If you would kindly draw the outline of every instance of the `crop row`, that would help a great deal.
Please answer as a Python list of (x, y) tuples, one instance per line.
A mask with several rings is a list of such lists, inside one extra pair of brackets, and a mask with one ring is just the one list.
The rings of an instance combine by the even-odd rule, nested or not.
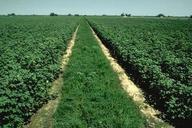
[(28, 16), (24, 17), (25, 16), (21, 17), (0, 17), (0, 83), (0, 125), (7, 127), (16, 127), (21, 126), (23, 122), (28, 120), (31, 115), (46, 102), (49, 98), (48, 91), (52, 81), (57, 77), (60, 72), (60, 63), (62, 55), (66, 49), (67, 43), (78, 24), (79, 18), (69, 17), (43, 17), (45, 16), (37, 17), (32, 17)]
[(152, 94), (154, 100), (158, 107), (165, 112), (166, 117), (174, 121), (190, 121), (192, 114), (192, 47), (192, 22), (189, 20), (172, 20), (160, 19), (128, 18), (117, 18), (111, 17), (107, 18), (103, 17), (104, 18), (91, 17), (93, 18), (88, 18), (89, 22), (94, 29), (105, 44), (110, 49), (112, 53), (130, 72), (136, 80), (140, 82), (141, 86), (143, 86), (148, 93)]

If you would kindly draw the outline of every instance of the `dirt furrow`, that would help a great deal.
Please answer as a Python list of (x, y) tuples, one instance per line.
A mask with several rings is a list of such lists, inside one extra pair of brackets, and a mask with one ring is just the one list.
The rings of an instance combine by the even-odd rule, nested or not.
[(160, 112), (148, 104), (147, 105), (146, 100), (143, 93), (141, 89), (133, 83), (127, 75), (124, 69), (118, 64), (117, 60), (112, 57), (109, 51), (102, 42), (92, 28), (91, 27), (92, 32), (99, 44), (103, 52), (108, 60), (109, 60), (112, 67), (115, 72), (117, 72), (119, 78), (121, 82), (121, 84), (123, 88), (128, 94), (128, 95), (132, 97), (132, 98), (139, 107), (141, 112), (147, 117), (148, 121), (150, 127), (156, 127), (156, 125), (160, 125), (161, 128), (172, 128), (174, 127), (166, 123), (161, 119), (156, 116), (160, 114)]
[[(52, 128), (52, 124), (53, 120), (52, 117), (58, 105), (60, 98), (60, 91), (63, 84), (63, 73), (61, 73), (58, 78), (54, 81), (53, 80), (52, 86), (49, 93), (51, 94), (49, 95), (53, 95), (57, 97), (56, 99), (51, 100), (40, 109), (39, 110), (36, 114), (33, 115), (30, 122), (25, 128)], [(78, 26), (73, 34), (72, 38), (69, 42), (67, 48), (67, 49), (64, 53), (63, 57), (62, 58), (61, 68), (61, 72), (63, 72), (65, 67), (67, 64), (72, 53), (72, 49), (75, 43), (76, 36), (79, 26)]]

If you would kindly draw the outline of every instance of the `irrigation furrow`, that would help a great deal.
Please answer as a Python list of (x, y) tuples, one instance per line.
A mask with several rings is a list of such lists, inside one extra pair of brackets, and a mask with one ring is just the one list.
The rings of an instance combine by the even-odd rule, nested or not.
[(162, 119), (158, 118), (158, 116), (160, 113), (161, 112), (157, 110), (148, 104), (147, 105), (146, 100), (142, 90), (136, 85), (132, 82), (126, 73), (124, 69), (120, 66), (115, 58), (113, 58), (109, 51), (102, 42), (94, 31), (90, 26), (91, 29), (93, 34), (102, 50), (107, 59), (110, 61), (111, 66), (113, 69), (118, 75), (120, 81), (123, 88), (127, 93), (139, 107), (141, 112), (148, 118), (148, 122), (150, 126), (151, 127), (155, 127), (155, 125), (161, 125), (166, 127), (167, 128), (172, 128), (174, 127), (164, 122)]
[(68, 44), (67, 49), (64, 53), (62, 58), (61, 65), (61, 72), (58, 78), (54, 81), (53, 80), (52, 86), (50, 90), (50, 95), (52, 95), (56, 96), (56, 98), (52, 100), (51, 100), (40, 109), (39, 110), (36, 114), (33, 115), (30, 122), (25, 128), (52, 128), (53, 122), (53, 121), (52, 117), (58, 105), (59, 101), (61, 97), (60, 93), (61, 93), (60, 91), (63, 84), (63, 72), (65, 68), (65, 67), (68, 63), (69, 60), (72, 53), (72, 50), (75, 43), (76, 36), (79, 26), (78, 26), (73, 34), (72, 38), (71, 39)]

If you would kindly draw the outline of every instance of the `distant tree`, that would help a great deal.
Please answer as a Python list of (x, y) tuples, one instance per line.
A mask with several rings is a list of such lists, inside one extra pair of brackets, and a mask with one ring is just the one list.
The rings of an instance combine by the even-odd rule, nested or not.
[(58, 14), (56, 14), (52, 12), (51, 14), (50, 12), (50, 16), (58, 16)]
[(81, 16), (79, 14), (75, 14), (74, 16)]
[(165, 15), (161, 13), (156, 16), (158, 17), (165, 17)]
[(11, 13), (9, 14), (7, 15), (9, 16), (15, 16), (15, 13)]
[(54, 16), (55, 14), (54, 13), (50, 13), (50, 16)]
[(125, 16), (125, 13), (121, 13), (121, 16)]
[(104, 16), (108, 16), (105, 14), (101, 15)]
[(189, 17), (192, 18), (192, 15)]
[(72, 16), (71, 12), (70, 14), (69, 12), (68, 16)]
[(130, 17), (132, 15), (130, 14), (125, 14), (125, 16)]

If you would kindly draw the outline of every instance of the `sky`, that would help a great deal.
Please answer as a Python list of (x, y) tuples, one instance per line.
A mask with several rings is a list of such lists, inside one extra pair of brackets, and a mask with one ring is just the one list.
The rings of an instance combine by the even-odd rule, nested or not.
[(144, 16), (156, 15), (160, 13), (163, 13), (164, 15), (179, 16), (187, 16), (192, 15), (192, 0), (0, 0), (0, 14), (5, 14), (12, 13), (24, 15), (33, 14), (45, 15), (49, 15), (51, 11), (52, 12), (59, 14), (65, 14), (72, 13), (70, 14), (92, 15), (100, 15), (104, 14), (111, 15), (119, 15), (123, 12), (125, 13), (129, 13), (133, 15), (146, 15)]

